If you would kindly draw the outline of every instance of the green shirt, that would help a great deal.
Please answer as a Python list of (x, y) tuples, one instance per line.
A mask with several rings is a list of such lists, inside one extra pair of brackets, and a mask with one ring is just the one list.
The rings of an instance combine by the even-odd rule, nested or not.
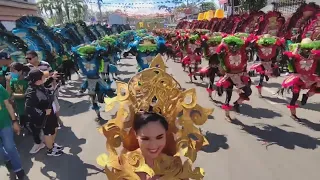
[(4, 129), (3, 128), (11, 126), (11, 119), (8, 111), (5, 106), (4, 101), (9, 99), (9, 94), (6, 90), (1, 84), (0, 87), (0, 129)]
[[(23, 94), (25, 94), (25, 92), (28, 87), (28, 82), (25, 80), (12, 79), (10, 82), (10, 86), (11, 86), (12, 93)], [(15, 106), (16, 113), (20, 115), (24, 115), (25, 113), (25, 98), (15, 98)]]

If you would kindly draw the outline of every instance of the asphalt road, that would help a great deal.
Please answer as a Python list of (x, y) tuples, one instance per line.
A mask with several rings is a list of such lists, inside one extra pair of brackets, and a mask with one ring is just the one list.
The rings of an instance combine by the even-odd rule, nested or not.
[[(216, 108), (214, 112), (202, 129), (211, 144), (199, 152), (195, 165), (203, 167), (206, 172), (205, 180), (302, 180), (319, 180), (320, 151), (319, 147), (320, 143), (320, 95), (311, 98), (306, 106), (298, 109), (298, 114), (302, 119), (302, 123), (297, 123), (290, 119), (290, 115), (286, 107), (287, 99), (272, 95), (277, 89), (284, 78), (270, 79), (263, 91), (264, 98), (259, 98), (256, 89), (252, 86), (253, 92), (251, 100), (241, 107), (242, 114), (231, 113), (237, 119), (233, 124), (224, 120), (224, 114), (218, 102), (224, 102), (224, 97), (214, 96), (216, 103), (209, 99), (205, 89), (207, 83), (199, 80), (194, 83), (189, 83), (189, 78), (180, 65), (169, 60), (167, 72), (173, 75), (181, 84), (185, 88), (196, 88), (199, 103), (203, 106)], [(31, 136), (17, 138), (17, 142), (24, 168), (31, 180), (44, 180), (48, 179), (69, 180), (98, 180), (107, 179), (101, 167), (98, 166), (95, 159), (100, 154), (106, 151), (105, 144), (106, 140), (97, 130), (97, 125), (94, 121), (95, 114), (90, 108), (89, 98), (86, 96), (77, 98), (75, 94), (79, 88), (81, 81), (73, 80), (65, 87), (60, 99), (61, 109), (61, 117), (65, 126), (59, 131), (57, 143), (66, 146), (65, 150), (66, 154), (60, 157), (47, 157), (44, 149), (34, 156), (28, 154), (32, 144)], [(135, 58), (130, 59), (123, 59), (119, 64), (120, 73), (119, 78), (127, 82), (137, 71)], [(3, 165), (0, 169), (0, 180), (9, 179)], [(104, 119), (110, 119), (112, 113), (101, 112)], [(238, 97), (235, 92), (232, 102)]]

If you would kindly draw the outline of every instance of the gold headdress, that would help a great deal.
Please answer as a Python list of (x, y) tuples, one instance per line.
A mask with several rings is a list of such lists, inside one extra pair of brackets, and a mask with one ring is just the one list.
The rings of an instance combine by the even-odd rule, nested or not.
[[(166, 73), (164, 63), (160, 56), (157, 56), (151, 64), (149, 68), (137, 74), (128, 83), (117, 82), (117, 96), (113, 98), (105, 98), (106, 107), (106, 111), (110, 111), (118, 103), (119, 109), (114, 119), (108, 121), (100, 130), (104, 134), (107, 139), (106, 147), (109, 155), (104, 154), (100, 155), (97, 159), (98, 164), (105, 167), (105, 172), (108, 178), (112, 180), (124, 179), (129, 180), (140, 180), (139, 176), (135, 173), (145, 173), (152, 177), (155, 175), (161, 176), (160, 180), (201, 179), (205, 176), (202, 169), (198, 167), (192, 170), (192, 164), (196, 159), (197, 153), (203, 146), (208, 145), (208, 142), (202, 134), (197, 126), (203, 125), (207, 120), (208, 116), (213, 112), (213, 109), (207, 109), (202, 107), (196, 103), (196, 94), (195, 89), (183, 90), (180, 85), (173, 77)], [(167, 133), (167, 143), (161, 155), (155, 161), (153, 169), (146, 164), (144, 158), (138, 150), (139, 146), (132, 128), (135, 113), (142, 110), (148, 111), (150, 106), (153, 106), (153, 111), (165, 117), (169, 124), (169, 129)], [(183, 164), (179, 153), (188, 158)], [(117, 153), (117, 149), (122, 145), (123, 149), (121, 153)], [(157, 101), (153, 102), (155, 96)]]

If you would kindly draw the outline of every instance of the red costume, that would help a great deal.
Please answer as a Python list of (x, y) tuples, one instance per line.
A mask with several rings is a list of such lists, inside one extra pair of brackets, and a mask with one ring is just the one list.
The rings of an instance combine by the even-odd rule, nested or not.
[(320, 92), (320, 61), (319, 63), (320, 57), (320, 50), (311, 50), (316, 48), (319, 49), (314, 43), (313, 45), (311, 40), (307, 38), (301, 41), (301, 47), (297, 48), (294, 52), (284, 52), (289, 57), (289, 61), (290, 69), (293, 73), (284, 80), (282, 84), (282, 88), (291, 88), (293, 93), (292, 101), (286, 106), (290, 109), (291, 113), (291, 117), (296, 120), (298, 119), (296, 115), (296, 108), (299, 106), (295, 103), (299, 97), (300, 91), (302, 89), (310, 89), (307, 93), (303, 95), (301, 102), (301, 106), (302, 105), (306, 104), (308, 97)]
[(250, 67), (250, 70), (254, 70), (260, 74), (260, 78), (259, 85), (255, 87), (259, 88), (258, 89), (260, 97), (261, 95), (261, 87), (262, 89), (264, 78), (268, 81), (270, 76), (274, 76), (276, 77), (280, 75), (280, 72), (278, 67), (277, 62), (278, 49), (283, 47), (284, 45), (284, 40), (282, 39), (277, 38), (273, 37), (270, 37), (270, 35), (264, 35), (257, 40), (254, 47), (257, 52), (257, 55), (261, 61), (257, 63)]
[(218, 95), (222, 95), (224, 89), (226, 92), (226, 99), (225, 104), (221, 107), (226, 110), (226, 116), (227, 120), (231, 120), (229, 113), (229, 110), (233, 107), (229, 105), (231, 98), (234, 85), (239, 91), (239, 99), (234, 102), (234, 107), (236, 111), (239, 111), (239, 105), (245, 100), (249, 100), (249, 96), (251, 95), (252, 91), (250, 87), (251, 83), (250, 77), (248, 75), (246, 70), (248, 58), (246, 51), (247, 46), (250, 40), (244, 41), (240, 38), (233, 36), (228, 36), (222, 40), (222, 44), (217, 48), (217, 53), (219, 54), (221, 67), (223, 68), (225, 74), (216, 84), (218, 91)]

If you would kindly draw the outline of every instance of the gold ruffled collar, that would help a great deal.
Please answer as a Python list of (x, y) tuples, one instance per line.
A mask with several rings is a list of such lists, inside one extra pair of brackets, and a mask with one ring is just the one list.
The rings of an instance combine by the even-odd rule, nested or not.
[(198, 179), (202, 179), (204, 176), (204, 172), (202, 168), (196, 168), (192, 170), (192, 161), (186, 161), (183, 165), (181, 158), (178, 156), (169, 156), (165, 154), (160, 154), (158, 158), (156, 159), (152, 168), (146, 164), (145, 160), (139, 149), (134, 151), (121, 154), (121, 155), (115, 158), (115, 156), (108, 156), (105, 154), (101, 155), (98, 159), (99, 165), (104, 166), (108, 178), (114, 180), (140, 180), (138, 173), (146, 173), (149, 177), (160, 176), (159, 180), (169, 180)]

